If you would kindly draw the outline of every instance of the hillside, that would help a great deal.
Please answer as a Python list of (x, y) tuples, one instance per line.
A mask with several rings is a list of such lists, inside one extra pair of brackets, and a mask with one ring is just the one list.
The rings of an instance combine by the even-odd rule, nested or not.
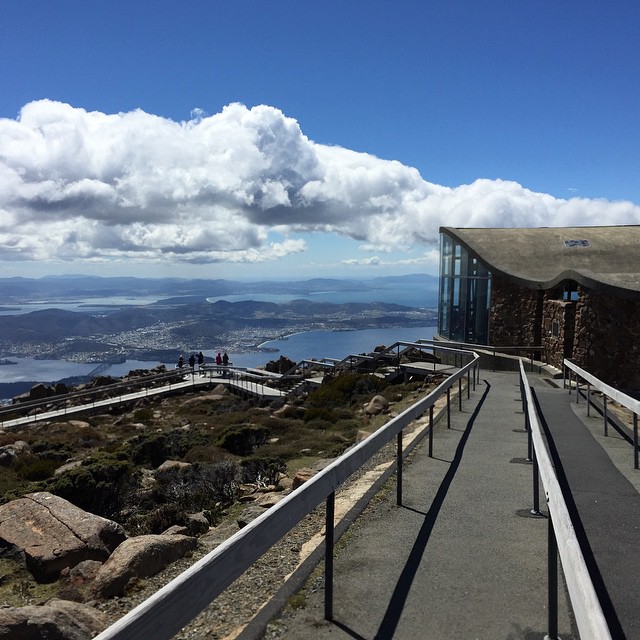
[(233, 332), (242, 332), (253, 346), (284, 333), (317, 329), (353, 329), (401, 326), (419, 326), (432, 323), (436, 312), (386, 303), (357, 303), (337, 304), (299, 300), (278, 304), (270, 302), (246, 301), (235, 302), (219, 301), (212, 303), (201, 297), (190, 298), (164, 299), (156, 303), (114, 310), (108, 313), (94, 313), (53, 309), (4, 316), (0, 325), (0, 350), (3, 356), (21, 357), (36, 354), (39, 358), (62, 359), (85, 353), (85, 360), (93, 362), (107, 361), (115, 357), (145, 360), (155, 358), (158, 353), (178, 352), (213, 349), (221, 342), (234, 343)]

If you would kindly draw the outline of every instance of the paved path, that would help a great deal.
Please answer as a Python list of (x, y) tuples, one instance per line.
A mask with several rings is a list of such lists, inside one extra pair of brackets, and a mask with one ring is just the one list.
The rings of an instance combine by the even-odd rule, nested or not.
[(602, 416), (591, 408), (591, 418), (587, 417), (586, 402), (577, 405), (565, 392), (552, 389), (544, 381), (535, 380), (534, 392), (552, 435), (550, 449), (578, 537), (594, 583), (614, 638), (640, 638), (640, 591), (636, 586), (640, 570), (640, 495), (637, 490), (639, 471), (633, 470), (633, 449), (611, 425), (605, 439)]
[[(452, 429), (448, 430), (444, 420), (435, 427), (434, 458), (428, 458), (426, 442), (420, 445), (404, 468), (404, 506), (395, 506), (395, 488), (389, 484), (338, 544), (335, 560), (334, 621), (324, 621), (322, 580), (311, 580), (305, 592), (307, 607), (286, 613), (272, 625), (266, 636), (299, 639), (345, 638), (366, 639), (515, 638), (542, 639), (547, 632), (547, 520), (527, 517), (532, 506), (532, 467), (524, 463), (526, 445), (517, 374), (483, 372), (481, 384), (465, 403), (463, 413), (452, 412)], [(614, 640), (640, 639), (640, 590), (636, 587), (640, 569), (640, 471), (633, 470), (633, 450), (626, 438), (611, 427), (605, 438), (602, 417), (592, 408), (588, 418), (585, 401), (580, 404), (548, 380), (532, 375), (530, 381), (550, 434), (550, 449), (578, 536)], [(566, 640), (578, 637), (561, 576), (559, 636)]]
[[(428, 458), (426, 441), (414, 452), (404, 470), (404, 506), (395, 506), (395, 489), (389, 485), (348, 532), (336, 550), (334, 592), (334, 622), (323, 621), (323, 589), (306, 589), (307, 606), (274, 623), (283, 638), (428, 639), (451, 638), (515, 638), (542, 639), (547, 631), (547, 519), (525, 517), (532, 505), (532, 467), (515, 461), (526, 458), (526, 439), (517, 374), (484, 372), (471, 400), (464, 400), (462, 413), (452, 411), (452, 429), (447, 429), (445, 419), (435, 427), (434, 458)], [(571, 621), (566, 594), (561, 587), (559, 633), (566, 640), (577, 637)]]

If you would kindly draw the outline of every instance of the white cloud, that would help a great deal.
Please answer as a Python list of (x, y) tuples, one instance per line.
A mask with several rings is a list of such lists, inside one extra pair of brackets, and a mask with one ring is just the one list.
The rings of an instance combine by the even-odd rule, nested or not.
[[(304, 242), (289, 238), (290, 233), (320, 231), (340, 234), (361, 241), (367, 250), (386, 253), (424, 245), (425, 251), (433, 249), (439, 226), (555, 226), (639, 223), (640, 207), (632, 203), (579, 198), (561, 199), (531, 191), (514, 182), (481, 179), (452, 189), (425, 181), (416, 169), (343, 148), (316, 144), (303, 134), (297, 122), (273, 107), (232, 104), (210, 117), (201, 109), (194, 109), (188, 122), (176, 122), (140, 111), (115, 114), (92, 112), (44, 99), (24, 106), (17, 120), (0, 119), (0, 260), (134, 260), (194, 263), (221, 262), (263, 262), (306, 250)], [(378, 257), (366, 259), (370, 265), (383, 263)]]

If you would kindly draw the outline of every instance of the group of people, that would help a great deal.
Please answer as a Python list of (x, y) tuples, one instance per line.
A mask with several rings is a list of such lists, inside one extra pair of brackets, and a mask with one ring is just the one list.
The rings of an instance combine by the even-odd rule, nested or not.
[[(189, 357), (188, 362), (190, 368), (194, 371), (204, 372), (205, 357), (201, 350), (196, 356), (193, 352)], [(229, 365), (229, 357), (226, 350), (223, 355), (219, 351), (215, 359), (217, 373), (225, 373)], [(185, 364), (183, 355), (180, 355), (178, 361), (177, 367), (182, 368)], [(198, 366), (196, 367), (196, 361)]]

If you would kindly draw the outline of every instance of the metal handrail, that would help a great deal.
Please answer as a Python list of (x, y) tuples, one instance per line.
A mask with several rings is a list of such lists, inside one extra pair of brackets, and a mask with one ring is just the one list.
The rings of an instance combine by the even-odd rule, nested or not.
[[(460, 386), (465, 375), (469, 381), (472, 371), (475, 382), (479, 356), (472, 352), (466, 352), (470, 361), (438, 385), (434, 390), (338, 458), (327, 467), (231, 537), (126, 615), (97, 636), (94, 640), (168, 640), (193, 619), (284, 535), (322, 502), (326, 500), (328, 517), (334, 513), (332, 507), (336, 489), (386, 444), (399, 437), (405, 427), (426, 412), (430, 412), (431, 433), (433, 407), (438, 399), (445, 395), (449, 398), (448, 392), (457, 381)], [(333, 518), (327, 520), (327, 539), (333, 538)], [(402, 479), (399, 466), (398, 483)], [(401, 451), (397, 461), (402, 460)]]
[(580, 367), (567, 358), (563, 360), (563, 388), (567, 388), (567, 371), (569, 372), (568, 387), (571, 394), (571, 372), (575, 372), (576, 403), (579, 402), (580, 390), (579, 379), (585, 380), (587, 387), (585, 396), (587, 401), (587, 415), (589, 415), (589, 408), (593, 403), (591, 399), (591, 386), (603, 393), (603, 405), (604, 435), (608, 436), (608, 424), (607, 397), (631, 411), (633, 415), (633, 437), (634, 459), (634, 468), (638, 469), (640, 465), (639, 456), (639, 445), (638, 416), (640, 412), (640, 401), (614, 388)]
[(155, 383), (162, 383), (179, 378), (183, 380), (185, 376), (194, 374), (188, 366), (184, 370), (176, 369), (162, 373), (119, 382), (82, 391), (76, 391), (64, 394), (56, 394), (40, 400), (27, 401), (5, 406), (0, 409), (0, 425), (9, 417), (40, 409), (51, 410), (52, 405), (58, 405), (66, 403), (70, 400), (80, 400), (87, 397), (90, 403), (96, 404), (108, 397), (116, 399), (122, 397), (122, 392), (141, 387), (147, 389)]
[[(533, 444), (537, 467), (545, 492), (549, 510), (549, 550), (551, 559), (557, 546), (577, 626), (582, 640), (607, 640), (612, 637), (609, 629), (586, 564), (551, 458), (547, 449), (529, 383), (524, 369), (523, 360), (520, 358), (520, 373), (525, 404), (525, 412)], [(550, 631), (548, 637), (555, 638), (557, 633), (557, 605), (555, 612), (551, 605), (549, 609), (550, 623)], [(549, 578), (550, 588), (556, 587), (557, 567), (549, 562)], [(556, 613), (556, 621), (550, 619)]]

